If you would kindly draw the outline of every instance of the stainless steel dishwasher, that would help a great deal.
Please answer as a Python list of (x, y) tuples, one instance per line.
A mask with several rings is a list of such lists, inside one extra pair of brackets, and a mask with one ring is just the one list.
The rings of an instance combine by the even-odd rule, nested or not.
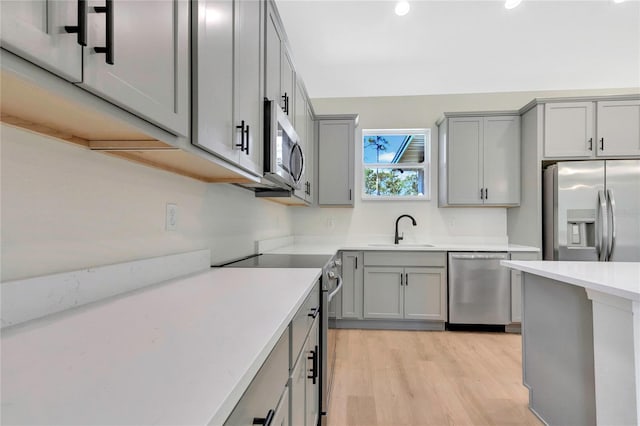
[(448, 261), (449, 281), (449, 323), (457, 324), (505, 325), (511, 323), (511, 292), (510, 273), (508, 269), (500, 265), (500, 261), (510, 258), (509, 253), (449, 253)]

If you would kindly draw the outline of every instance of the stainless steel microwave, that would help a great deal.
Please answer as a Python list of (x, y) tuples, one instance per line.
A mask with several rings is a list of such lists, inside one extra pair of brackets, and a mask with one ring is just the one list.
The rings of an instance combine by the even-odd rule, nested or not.
[(304, 169), (304, 154), (300, 145), (298, 136), (287, 116), (276, 102), (265, 99), (264, 104), (265, 117), (264, 124), (264, 170), (265, 178), (279, 184), (283, 184), (294, 189), (300, 189), (302, 176)]

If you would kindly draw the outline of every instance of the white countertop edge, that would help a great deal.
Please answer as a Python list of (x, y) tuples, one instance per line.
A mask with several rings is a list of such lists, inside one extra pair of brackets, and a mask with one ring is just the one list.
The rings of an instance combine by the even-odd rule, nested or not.
[[(640, 262), (580, 262), (558, 261), (518, 261), (502, 260), (501, 264), (507, 267), (592, 290), (634, 301), (640, 301)], [(612, 281), (603, 282), (604, 278)], [(576, 271), (577, 266), (580, 270)]]
[[(235, 407), (270, 354), (283, 334), (287, 329), (290, 323), (297, 312), (311, 292), (314, 286), (322, 274), (322, 269), (318, 268), (316, 276), (311, 282), (284, 319), (267, 343), (256, 357), (245, 373), (235, 386), (229, 393), (226, 398), (215, 411), (213, 417), (209, 420), (208, 425), (219, 425), (223, 424), (232, 412)], [(253, 268), (234, 268), (236, 270), (251, 269)], [(317, 268), (308, 268), (312, 270)]]
[(327, 244), (293, 244), (284, 246), (268, 251), (271, 254), (323, 254), (332, 255), (339, 251), (401, 251), (424, 252), (463, 251), (498, 252), (519, 252), (540, 253), (540, 248), (511, 244), (504, 245), (482, 244), (461, 244), (457, 243), (445, 244), (434, 244), (433, 247), (415, 246), (408, 246), (400, 244), (396, 246), (392, 244), (386, 245), (373, 245), (370, 243), (357, 243)]

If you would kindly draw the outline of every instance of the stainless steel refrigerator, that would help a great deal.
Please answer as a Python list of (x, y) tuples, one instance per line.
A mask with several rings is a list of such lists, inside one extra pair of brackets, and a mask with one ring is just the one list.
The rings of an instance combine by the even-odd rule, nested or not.
[(543, 248), (545, 260), (592, 261), (640, 261), (640, 160), (595, 160), (583, 161), (560, 162), (546, 168), (544, 172), (543, 201), (543, 223), (544, 233)]

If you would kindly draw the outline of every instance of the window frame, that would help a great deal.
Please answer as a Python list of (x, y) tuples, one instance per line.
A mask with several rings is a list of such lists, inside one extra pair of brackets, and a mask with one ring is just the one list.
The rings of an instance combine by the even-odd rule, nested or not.
[[(362, 201), (431, 201), (431, 180), (430, 176), (431, 164), (431, 128), (419, 128), (407, 129), (399, 128), (397, 129), (363, 129), (361, 134), (360, 143), (362, 153), (360, 158), (361, 168), (360, 174), (361, 186), (360, 197)], [(415, 135), (417, 134), (424, 135), (425, 140), (424, 145), (424, 163), (365, 163), (365, 151), (364, 141), (367, 136)], [(366, 180), (365, 169), (398, 169), (423, 170), (423, 185), (424, 191), (423, 195), (397, 196), (373, 196), (366, 193)]]

